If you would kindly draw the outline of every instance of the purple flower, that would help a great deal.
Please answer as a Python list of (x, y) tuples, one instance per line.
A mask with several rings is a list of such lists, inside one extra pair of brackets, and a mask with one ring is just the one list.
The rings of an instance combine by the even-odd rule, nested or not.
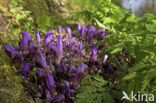
[(24, 52), (28, 52), (28, 46), (30, 42), (32, 46), (33, 44), (33, 43), (32, 39), (30, 35), (27, 31), (21, 31), (20, 34), (22, 34), (23, 37), (22, 38), (23, 42), (22, 40), (22, 45)]
[(25, 77), (27, 77), (31, 64), (29, 63), (27, 63), (21, 68), (20, 69)]
[(42, 78), (44, 76), (44, 72), (38, 68), (37, 71), (39, 78)]
[(81, 29), (81, 36), (83, 37), (85, 33), (86, 29), (86, 24), (84, 24)]
[(53, 30), (50, 30), (44, 34), (45, 38), (49, 36), (49, 35), (54, 33)]
[(22, 47), (23, 43), (22, 45), (22, 39), (20, 39), (19, 42), (19, 47)]
[(62, 38), (60, 34), (57, 39), (57, 55), (59, 63), (60, 61), (60, 60), (63, 56), (63, 47)]
[(72, 37), (69, 41), (69, 48), (71, 49), (74, 43), (76, 38), (74, 37)]
[(62, 28), (63, 27), (59, 26), (58, 31), (59, 34), (63, 33), (62, 32)]
[(14, 63), (16, 60), (18, 63), (22, 63), (22, 61), (23, 63), (22, 58), (18, 51), (15, 50), (15, 48), (9, 45), (4, 45), (3, 47), (6, 53), (9, 57), (13, 59)]
[(69, 97), (71, 96), (71, 91), (70, 86), (68, 81), (64, 80), (63, 82), (64, 86), (63, 90), (64, 94), (65, 95)]
[(92, 55), (90, 59), (90, 61), (96, 61), (97, 57), (97, 49), (95, 44), (92, 48)]
[(49, 90), (46, 90), (46, 97), (48, 101), (52, 101), (53, 99), (53, 98), (50, 93)]
[(39, 50), (37, 54), (38, 54), (38, 61), (43, 68), (47, 71), (48, 71), (48, 66), (45, 58)]
[(92, 49), (92, 54), (95, 58), (97, 55), (97, 49), (95, 44)]
[(77, 70), (73, 64), (71, 64), (70, 67), (67, 72), (68, 74), (68, 76), (70, 76), (74, 75), (75, 76), (77, 71), (75, 70)]
[(84, 71), (84, 69), (88, 68), (88, 65), (84, 64), (81, 64), (77, 69), (78, 74), (79, 73), (83, 73)]
[(80, 32), (81, 28), (80, 22), (79, 24), (78, 22), (77, 27), (78, 32)]
[(60, 69), (60, 73), (66, 73), (66, 69), (65, 65), (61, 65)]
[(56, 100), (60, 102), (61, 100), (62, 102), (62, 96), (63, 95), (59, 94), (56, 96)]
[(37, 44), (40, 44), (41, 42), (41, 38), (38, 30), (36, 30), (36, 38)]
[(67, 26), (66, 29), (66, 31), (69, 35), (71, 39), (72, 36), (72, 32), (71, 28)]
[(101, 36), (102, 40), (106, 35), (107, 33), (107, 31), (101, 30)]
[(76, 70), (75, 66), (72, 64), (71, 63), (70, 68), (73, 68), (71, 69)]
[(96, 28), (95, 30), (94, 26), (90, 26), (87, 31), (89, 38), (90, 40), (95, 33), (96, 33)]
[(72, 70), (68, 71), (69, 73), (68, 74), (70, 78), (70, 80), (76, 88), (81, 79), (85, 74), (84, 70), (88, 68), (89, 67), (85, 64), (81, 64), (76, 70), (75, 66), (71, 65), (70, 68)]
[(21, 31), (20, 34), (22, 34), (23, 38), (25, 38), (29, 40), (30, 41), (32, 41), (32, 39), (30, 35), (27, 31)]
[(49, 46), (50, 50), (52, 50), (55, 54), (57, 57), (56, 52), (57, 54), (57, 46), (54, 44), (50, 44)]
[(81, 50), (82, 52), (83, 46), (83, 42), (81, 40), (78, 51), (77, 53), (80, 54)]
[(51, 74), (47, 73), (46, 82), (47, 88), (49, 89), (52, 94), (54, 94), (55, 90), (55, 82), (53, 76)]
[(45, 45), (46, 45), (52, 41), (53, 39), (53, 35), (50, 35), (46, 37), (44, 41)]

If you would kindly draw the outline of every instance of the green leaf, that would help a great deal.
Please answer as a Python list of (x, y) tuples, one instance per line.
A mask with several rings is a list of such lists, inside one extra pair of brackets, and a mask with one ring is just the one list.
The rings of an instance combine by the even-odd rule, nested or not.
[(132, 73), (131, 73), (127, 75), (122, 79), (124, 80), (128, 80), (133, 78), (136, 77), (136, 73), (134, 72)]
[(147, 24), (146, 27), (148, 31), (152, 32), (156, 32), (156, 24), (152, 24), (151, 26), (151, 24)]

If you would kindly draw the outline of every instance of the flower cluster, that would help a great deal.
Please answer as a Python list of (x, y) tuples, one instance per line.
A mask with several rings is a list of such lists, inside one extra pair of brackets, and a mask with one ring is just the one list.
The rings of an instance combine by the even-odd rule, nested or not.
[(89, 26), (91, 27), (87, 28), (85, 23), (82, 27), (79, 23), (77, 26), (77, 31), (73, 31), (73, 33), (71, 28), (67, 26), (64, 31), (60, 25), (56, 34), (53, 30), (50, 30), (42, 36), (40, 34), (38, 30), (36, 30), (36, 39), (34, 42), (30, 34), (26, 31), (22, 31), (19, 33), (23, 36), (22, 37), (19, 41), (19, 43), (18, 47), (14, 47), (10, 45), (4, 45), (4, 49), (7, 54), (12, 60), (14, 62), (18, 64), (20, 70), (24, 76), (25, 77), (33, 77), (35, 74), (30, 72), (36, 71), (38, 84), (40, 86), (40, 90), (42, 94), (47, 100), (55, 102), (60, 102), (64, 101), (65, 103), (69, 103), (73, 101), (74, 99), (75, 92), (78, 88), (81, 80), (87, 73), (91, 73), (91, 71), (94, 66), (98, 68), (97, 60), (101, 60), (98, 57), (98, 50), (101, 48), (97, 48), (96, 45), (98, 41), (104, 39), (104, 38), (107, 33), (108, 32), (100, 29), (95, 29), (94, 26)]

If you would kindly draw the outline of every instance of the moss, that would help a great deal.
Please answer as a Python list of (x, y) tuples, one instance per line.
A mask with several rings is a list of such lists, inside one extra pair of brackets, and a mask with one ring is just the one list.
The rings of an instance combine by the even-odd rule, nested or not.
[(35, 18), (42, 16), (42, 15), (46, 15), (52, 18), (51, 20), (52, 26), (52, 28), (56, 28), (59, 24), (60, 25), (64, 26), (68, 24), (68, 22), (66, 18), (75, 10), (76, 10), (76, 6), (73, 2), (72, 0), (26, 0), (19, 3), (24, 6), (27, 10), (31, 11), (33, 13), (31, 13), (35, 21), (37, 19)]

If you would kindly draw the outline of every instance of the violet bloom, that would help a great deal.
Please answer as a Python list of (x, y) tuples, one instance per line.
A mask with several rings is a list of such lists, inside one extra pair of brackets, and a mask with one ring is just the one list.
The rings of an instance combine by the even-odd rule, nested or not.
[(77, 53), (80, 54), (81, 50), (82, 52), (83, 46), (83, 42), (81, 40), (78, 51)]
[(58, 62), (60, 62), (60, 61), (63, 56), (63, 47), (62, 38), (60, 34), (57, 39), (57, 52)]
[(80, 73), (84, 73), (84, 70), (89, 67), (87, 66), (89, 65), (83, 64), (82, 64), (77, 68), (77, 72)]
[(20, 34), (22, 34), (23, 37), (22, 38), (23, 42), (22, 40), (22, 45), (24, 52), (28, 52), (28, 46), (30, 42), (32, 46), (33, 44), (33, 43), (32, 39), (30, 35), (27, 31), (21, 31)]
[(63, 27), (59, 26), (58, 31), (59, 34), (63, 33), (62, 32), (62, 28)]
[(53, 39), (53, 35), (50, 35), (48, 36), (44, 39), (45, 46), (46, 45), (52, 41)]
[(22, 34), (23, 38), (25, 37), (27, 39), (31, 41), (32, 39), (30, 35), (27, 31), (21, 31), (20, 34)]
[(46, 97), (48, 101), (52, 101), (53, 99), (53, 98), (50, 93), (49, 90), (46, 90)]
[(39, 78), (42, 78), (44, 76), (44, 72), (38, 68), (37, 71)]
[(81, 28), (80, 22), (79, 24), (78, 22), (77, 27), (78, 32), (80, 32)]
[(12, 57), (19, 56), (21, 55), (15, 50), (15, 48), (10, 45), (4, 45), (3, 47), (8, 56)]
[(45, 58), (40, 51), (37, 52), (38, 56), (38, 61), (43, 68), (47, 71), (48, 71), (48, 66)]
[(81, 29), (81, 35), (83, 38), (86, 30), (86, 24), (84, 24)]
[(53, 76), (51, 74), (47, 73), (46, 82), (47, 88), (49, 89), (52, 94), (56, 93), (55, 92), (55, 82)]
[(84, 77), (86, 75), (85, 70), (86, 69), (88, 68), (88, 65), (84, 64), (81, 64), (76, 70), (75, 68), (72, 64), (70, 69), (72, 70), (68, 71), (69, 73), (68, 74), (70, 78), (70, 80), (75, 88), (77, 88), (80, 81), (82, 77)]
[(72, 37), (69, 41), (69, 48), (71, 49), (74, 43), (76, 38), (74, 37)]
[(45, 38), (49, 36), (49, 35), (54, 33), (53, 30), (50, 30), (44, 34)]
[(13, 62), (17, 61), (16, 62), (20, 63), (24, 62), (22, 60), (22, 58), (18, 51), (15, 50), (15, 48), (9, 45), (4, 45), (3, 47), (6, 53), (13, 61)]
[(56, 52), (57, 54), (57, 46), (54, 44), (50, 44), (49, 46), (50, 50), (52, 50), (55, 54), (57, 56)]
[(68, 81), (64, 80), (63, 82), (64, 86), (63, 91), (66, 96), (70, 97), (71, 95), (71, 91), (70, 86)]
[(90, 59), (90, 61), (96, 61), (97, 59), (97, 49), (95, 44), (92, 48), (92, 55)]
[(22, 67), (20, 69), (25, 77), (27, 77), (31, 64), (29, 63), (27, 63)]
[(21, 38), (19, 41), (19, 47), (22, 47), (23, 43), (22, 45), (23, 40)]
[[(71, 64), (69, 70), (68, 68), (68, 72), (67, 72), (69, 76), (73, 76), (74, 74), (74, 76), (78, 74), (75, 73), (77, 73), (76, 69), (77, 70), (73, 64)], [(73, 77), (72, 79), (74, 79)]]
[(61, 65), (60, 69), (60, 73), (64, 73), (62, 74), (66, 73), (67, 69), (66, 69), (65, 65)]
[(88, 65), (84, 64), (82, 64), (77, 68), (76, 73), (77, 71), (77, 77), (78, 77), (77, 81), (80, 82), (81, 78), (85, 76), (86, 75), (85, 70), (86, 69), (88, 68)]
[(63, 95), (59, 94), (56, 96), (56, 100), (59, 102), (63, 101), (62, 100), (62, 96)]
[(36, 38), (37, 44), (40, 44), (41, 42), (41, 38), (38, 30), (36, 30)]
[(95, 33), (96, 31), (97, 30), (93, 27), (95, 26), (90, 26), (87, 31), (89, 38), (90, 40)]
[(66, 29), (66, 31), (69, 35), (71, 39), (72, 36), (72, 32), (71, 28), (67, 26)]
[(105, 35), (106, 37), (107, 32), (108, 31), (101, 30), (101, 38), (104, 39)]
[(29, 34), (27, 33), (29, 32), (22, 31), (23, 37), (22, 38), (23, 42), (22, 40), (22, 45), (24, 52), (27, 52), (28, 50), (28, 45), (30, 38)]

